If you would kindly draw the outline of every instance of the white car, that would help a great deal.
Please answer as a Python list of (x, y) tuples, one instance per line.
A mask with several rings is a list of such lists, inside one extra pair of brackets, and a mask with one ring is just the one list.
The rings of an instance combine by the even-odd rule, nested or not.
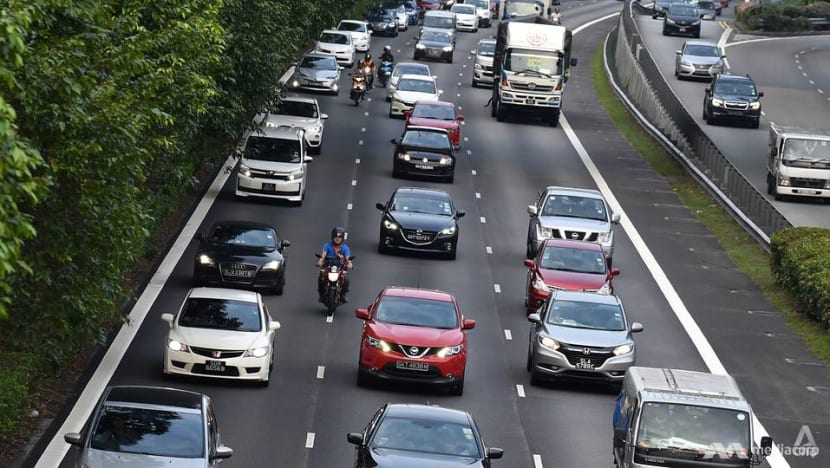
[(428, 65), (420, 63), (410, 62), (399, 62), (394, 67), (387, 85), (386, 100), (390, 102), (394, 90), (401, 76), (405, 74), (412, 74), (426, 76), (432, 76)]
[(273, 320), (259, 292), (220, 288), (193, 288), (188, 293), (177, 314), (165, 313), (161, 318), (170, 325), (164, 350), (164, 373), (256, 381), (265, 385), (269, 383), (273, 360), (275, 331), (280, 328), (279, 322)]
[(349, 67), (353, 66), (355, 61), (355, 50), (352, 39), (351, 33), (347, 31), (329, 30), (324, 30), (316, 43), (315, 50), (324, 53), (333, 54), (339, 64)]
[(389, 112), (389, 117), (394, 117), (398, 115), (403, 115), (403, 111), (412, 109), (416, 101), (438, 101), (440, 95), (444, 91), (438, 90), (435, 78), (431, 76), (427, 76), (408, 74), (401, 76), (392, 94)]
[(463, 30), (477, 32), (479, 27), (478, 23), (479, 19), (477, 9), (473, 4), (457, 4), (453, 5), (450, 11), (456, 14), (456, 30)]
[(351, 34), (354, 47), (357, 52), (364, 52), (369, 51), (371, 44), (371, 29), (369, 29), (368, 23), (364, 21), (354, 20), (341, 20), (336, 29), (339, 31), (349, 32)]
[(317, 99), (309, 97), (289, 96), (282, 98), (278, 104), (266, 114), (257, 114), (254, 122), (269, 122), (273, 125), (304, 129), (304, 136), (309, 154), (320, 155), (322, 148), (322, 142), (326, 119), (328, 119), (328, 115), (321, 112)]
[(262, 127), (247, 137), (240, 159), (235, 196), (240, 197), (259, 197), (288, 200), (300, 206), (305, 196), (307, 176), (307, 164), (314, 159), (305, 155), (304, 131), (299, 128), (293, 128), (265, 119)]
[(408, 26), (409, 20), (407, 12), (405, 6), (402, 4), (400, 4), (396, 7), (389, 7), (394, 8), (398, 30), (408, 30)]

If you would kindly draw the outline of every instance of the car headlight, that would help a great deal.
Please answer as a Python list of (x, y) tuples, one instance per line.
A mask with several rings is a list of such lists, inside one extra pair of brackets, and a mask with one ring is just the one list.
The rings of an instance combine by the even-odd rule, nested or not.
[(750, 109), (756, 110), (760, 109), (761, 105), (760, 101), (750, 102)]
[(267, 355), (270, 349), (270, 346), (260, 346), (262, 347), (257, 347), (246, 350), (243, 357), (250, 357), (261, 358)]
[(181, 342), (176, 340), (168, 339), (168, 343), (167, 345), (169, 349), (173, 351), (188, 352), (189, 349), (187, 345)]
[(295, 171), (288, 174), (287, 179), (288, 181), (292, 181), (302, 179), (303, 175), (303, 171)]
[(553, 229), (551, 228), (547, 228), (539, 226), (538, 229), (538, 233), (541, 238), (552, 238), (553, 236)]
[(405, 153), (399, 153), (398, 155), (398, 159), (400, 159), (404, 161), (410, 161), (410, 159), (411, 159), (409, 154), (404, 152)]
[(598, 242), (601, 243), (607, 243), (611, 241), (612, 237), (612, 232), (608, 231), (610, 232), (600, 232), (598, 235)]
[(474, 64), (474, 69), (477, 70), (481, 70), (482, 68), (481, 64), (477, 63)]
[(416, 49), (425, 49), (425, 46), (423, 44), (419, 43), (416, 44)]
[(667, 17), (666, 19), (666, 23), (669, 24), (673, 25), (677, 23), (676, 22), (670, 18)]
[(339, 89), (339, 85), (336, 83), (335, 82), (332, 86), (332, 90), (337, 91)]
[(251, 175), (250, 168), (244, 165), (240, 165), (239, 172), (241, 174), (246, 177), (250, 177)]
[(281, 265), (281, 261), (279, 260), (273, 260), (263, 265), (262, 270), (272, 271), (273, 270), (277, 270), (279, 269)]
[(291, 86), (295, 88), (300, 86), (300, 84), (299, 80), (295, 79), (291, 82)]
[(440, 234), (445, 235), (453, 235), (456, 231), (456, 226), (450, 226), (440, 231)]
[(213, 259), (209, 256), (205, 254), (201, 254), (198, 258), (198, 261), (200, 265), (209, 266), (215, 266), (215, 263)]
[(394, 222), (390, 220), (386, 219), (384, 221), (384, 226), (386, 229), (393, 230), (397, 230), (399, 226)]
[(541, 345), (547, 348), (555, 351), (556, 350), (560, 347), (560, 344), (555, 340), (551, 338), (547, 337), (540, 337), (539, 342)]
[(681, 60), (680, 64), (683, 66), (690, 67), (694, 66), (688, 61), (686, 60)]
[(722, 100), (718, 98), (713, 98), (711, 102), (711, 105), (715, 107), (721, 107), (723, 104), (723, 100)]
[(452, 46), (445, 46), (444, 48), (443, 46), (443, 51), (447, 52), (451, 52), (453, 50)]
[(452, 163), (452, 159), (447, 157), (442, 157), (439, 162), (440, 165), (449, 165)]
[(449, 347), (445, 347), (441, 349), (437, 352), (437, 357), (443, 358), (459, 354), (463, 351), (463, 344), (458, 344), (460, 345)]
[(538, 276), (534, 275), (534, 277), (532, 283), (532, 287), (537, 290), (542, 290), (546, 291), (548, 290), (548, 286), (542, 278)]
[(309, 129), (306, 130), (311, 133), (317, 133), (322, 131), (322, 126), (315, 126), (307, 128)]
[(700, 20), (696, 20), (691, 23), (692, 26), (698, 25), (702, 22)]
[(778, 185), (783, 186), (790, 186), (790, 181), (789, 177), (785, 176), (783, 176), (779, 174), (777, 180)]
[(625, 344), (623, 345), (617, 346), (613, 351), (613, 355), (619, 356), (630, 353), (633, 351), (633, 345), (629, 344)]
[(597, 292), (595, 293), (607, 295), (611, 293), (611, 287), (610, 283), (605, 283), (602, 287), (595, 291)]
[(392, 348), (390, 344), (382, 340), (367, 335), (366, 341), (368, 345), (376, 348), (384, 352), (389, 352)]

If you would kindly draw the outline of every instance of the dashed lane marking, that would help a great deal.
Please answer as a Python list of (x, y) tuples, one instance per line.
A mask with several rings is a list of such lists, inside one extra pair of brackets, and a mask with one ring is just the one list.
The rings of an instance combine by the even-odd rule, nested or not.
[(495, 294), (496, 293), (501, 293), (501, 289), (499, 284), (494, 284), (493, 286)]
[(504, 332), (505, 340), (512, 340), (512, 334), (511, 330), (507, 329), (505, 329)]
[(537, 454), (534, 454), (533, 457), (534, 468), (543, 468), (541, 456)]
[(481, 197), (481, 194), (478, 192), (475, 193), (475, 198), (478, 199), (482, 198)]
[(488, 246), (486, 246), (485, 250), (487, 254), (492, 254), (493, 252), (492, 247)]
[(316, 434), (312, 432), (308, 432), (306, 436), (305, 448), (309, 448), (309, 449), (314, 447), (315, 435)]
[(324, 377), (325, 370), (325, 366), (318, 366), (317, 369), (316, 378), (319, 379), (323, 379)]
[(524, 398), (525, 396), (524, 386), (521, 384), (517, 384), (516, 387), (517, 393), (520, 398)]
[(484, 217), (480, 217), (480, 222), (483, 224), (487, 223), (486, 222), (486, 218)]

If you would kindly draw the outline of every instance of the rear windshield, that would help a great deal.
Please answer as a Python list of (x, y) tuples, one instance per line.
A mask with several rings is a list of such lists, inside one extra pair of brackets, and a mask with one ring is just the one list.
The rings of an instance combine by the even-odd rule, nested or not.
[(341, 22), (337, 30), (348, 31), (365, 32), (366, 28), (363, 24), (359, 23), (347, 22)]

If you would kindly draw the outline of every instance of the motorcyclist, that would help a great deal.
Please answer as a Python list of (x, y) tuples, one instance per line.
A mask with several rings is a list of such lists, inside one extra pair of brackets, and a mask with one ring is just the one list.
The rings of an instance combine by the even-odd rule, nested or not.
[(364, 75), (370, 87), (372, 86), (373, 82), (374, 62), (371, 53), (367, 52), (364, 56), (363, 60), (360, 61), (358, 65), (359, 68)]
[(382, 55), (380, 56), (380, 60), (381, 62), (385, 61), (389, 61), (394, 63), (394, 57), (392, 53), (392, 49), (391, 46), (387, 45), (385, 46), (384, 46)]
[[(349, 246), (344, 242), (345, 232), (345, 228), (337, 226), (332, 229), (331, 234), (331, 240), (323, 245), (322, 252), (316, 266), (322, 268), (326, 263), (326, 259), (332, 260), (339, 259), (348, 271), (353, 268), (353, 263), (349, 258), (351, 254)], [(350, 282), (348, 276), (344, 270), (343, 281), (343, 287), (341, 298), (344, 303), (349, 302), (348, 295)], [(318, 280), (318, 289), (319, 301), (323, 303), (323, 297), (325, 285), (325, 271), (321, 270)]]
[(557, 24), (561, 24), (562, 16), (559, 10), (559, 8), (554, 8), (554, 9), (550, 16), (551, 21), (552, 21)]

